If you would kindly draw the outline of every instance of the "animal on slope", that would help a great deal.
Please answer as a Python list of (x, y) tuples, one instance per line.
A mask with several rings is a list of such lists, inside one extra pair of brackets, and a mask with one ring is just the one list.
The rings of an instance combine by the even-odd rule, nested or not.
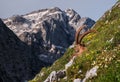
[(91, 29), (88, 30), (82, 34), (79, 33), (81, 32), (83, 28), (88, 27), (86, 25), (82, 25), (76, 32), (75, 39), (75, 47), (74, 48), (75, 52), (74, 56), (78, 56), (79, 55), (86, 50), (87, 50), (87, 48), (85, 44), (83, 43), (82, 42), (83, 38), (90, 33), (95, 32), (97, 32), (95, 30), (91, 30)]

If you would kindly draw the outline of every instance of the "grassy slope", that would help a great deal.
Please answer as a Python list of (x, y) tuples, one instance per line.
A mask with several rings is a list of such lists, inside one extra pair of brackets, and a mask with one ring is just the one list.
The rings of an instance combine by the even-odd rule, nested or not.
[[(85, 75), (86, 71), (97, 65), (99, 68), (97, 72), (98, 76), (92, 79), (89, 79), (88, 82), (120, 82), (120, 46), (120, 5), (120, 0), (118, 2), (119, 4), (115, 5), (112, 9), (106, 12), (103, 17), (101, 17), (99, 21), (98, 20), (94, 27), (94, 29), (98, 32), (94, 34), (91, 34), (85, 37), (84, 42), (89, 42), (89, 45), (87, 46), (88, 50), (82, 54), (82, 56), (77, 57), (72, 66), (68, 68), (67, 72), (67, 81), (66, 81), (63, 79), (62, 78), (61, 82), (71, 82), (76, 78), (81, 78), (81, 79), (85, 77)], [(51, 71), (56, 70), (64, 69), (64, 65), (69, 61), (73, 52), (74, 52), (73, 49), (68, 49), (68, 50), (64, 55), (64, 56), (55, 62), (51, 67), (41, 69), (43, 70), (40, 72), (45, 74), (41, 77), (40, 73), (36, 75), (36, 77), (31, 81), (29, 82), (43, 82), (50, 73)], [(82, 73), (79, 74), (78, 71), (81, 70), (82, 70)]]

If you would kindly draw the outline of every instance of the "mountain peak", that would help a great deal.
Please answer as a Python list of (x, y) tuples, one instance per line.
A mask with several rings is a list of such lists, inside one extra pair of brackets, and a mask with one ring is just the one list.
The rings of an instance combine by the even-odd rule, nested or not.
[(66, 13), (73, 14), (78, 14), (76, 11), (71, 8), (69, 8), (65, 10)]
[(79, 19), (81, 19), (80, 15), (75, 11), (73, 9), (69, 8), (66, 10), (65, 11), (65, 12), (68, 17), (69, 21), (74, 22), (78, 22)]
[(59, 11), (63, 11), (58, 7), (52, 7), (50, 8), (47, 9), (49, 10)]
[[(87, 20), (82, 21), (80, 15), (72, 9), (68, 9), (64, 11), (57, 7), (51, 7), (53, 8), (49, 8), (38, 10), (39, 11), (34, 11), (31, 13), (19, 16), (19, 15), (14, 16), (4, 20), (4, 21), (6, 24), (21, 40), (29, 45), (34, 47), (33, 52), (37, 55), (39, 56), (40, 60), (43, 60), (43, 53), (45, 58), (46, 57), (44, 60), (44, 62), (47, 62), (52, 63), (57, 59), (62, 56), (66, 49), (67, 48), (74, 42), (74, 38), (76, 30), (79, 26), (81, 21), (82, 22), (84, 22), (81, 24), (85, 24), (92, 26), (95, 22), (93, 23), (91, 19), (89, 22), (91, 23), (86, 23), (87, 21)], [(56, 46), (55, 47), (54, 49), (52, 45)], [(53, 55), (56, 54), (56, 56)], [(44, 47), (44, 51), (43, 49)], [(51, 60), (50, 58), (51, 56)], [(36, 46), (37, 45), (39, 46)]]

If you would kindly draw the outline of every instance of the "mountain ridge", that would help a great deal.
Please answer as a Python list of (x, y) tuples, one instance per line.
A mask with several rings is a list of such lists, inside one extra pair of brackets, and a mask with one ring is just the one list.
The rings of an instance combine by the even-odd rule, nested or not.
[(61, 57), (68, 47), (74, 42), (74, 38), (76, 30), (78, 27), (84, 24), (86, 24), (88, 27), (83, 30), (83, 32), (89, 29), (94, 25), (95, 21), (91, 19), (86, 17), (87, 18), (81, 18), (79, 14), (72, 9), (68, 9), (64, 11), (57, 7), (52, 7), (54, 8), (49, 8), (36, 11), (34, 11), (30, 13), (23, 15), (18, 15), (11, 17), (7, 19), (4, 19), (4, 23), (18, 36), (21, 40), (31, 46), (33, 54), (37, 55), (43, 62), (52, 63), (57, 59)]

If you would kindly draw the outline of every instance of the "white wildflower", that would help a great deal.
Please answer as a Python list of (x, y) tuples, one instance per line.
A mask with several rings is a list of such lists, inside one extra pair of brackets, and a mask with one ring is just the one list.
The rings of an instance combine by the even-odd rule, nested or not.
[(106, 57), (105, 59), (106, 63), (108, 60)]
[(82, 73), (82, 69), (81, 71), (80, 69), (78, 73)]
[(92, 65), (95, 65), (96, 63), (97, 62), (93, 61)]
[(110, 61), (114, 58), (110, 57), (109, 60)]
[(41, 71), (40, 76), (44, 76), (44, 72), (42, 72)]
[(107, 67), (106, 63), (104, 67), (107, 68), (108, 66)]
[(116, 60), (119, 62), (120, 62), (120, 60)]

